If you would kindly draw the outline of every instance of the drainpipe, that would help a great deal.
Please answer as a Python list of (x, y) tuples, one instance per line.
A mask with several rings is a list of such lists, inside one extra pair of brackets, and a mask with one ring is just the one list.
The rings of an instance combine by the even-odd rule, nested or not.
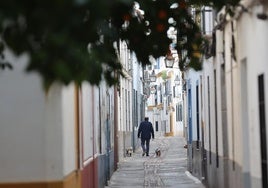
[(118, 89), (117, 87), (119, 86), (115, 86), (114, 89), (114, 170), (116, 171), (118, 168), (119, 157), (118, 156)]
[(133, 81), (132, 84), (132, 100), (134, 104), (135, 102), (135, 106), (133, 103), (132, 106), (132, 148), (134, 152), (135, 150), (135, 133), (134, 126), (136, 123), (136, 118), (135, 114), (136, 116), (136, 111), (134, 107), (136, 107), (136, 100), (137, 100), (135, 96), (136, 96), (135, 93), (134, 89), (133, 88)]

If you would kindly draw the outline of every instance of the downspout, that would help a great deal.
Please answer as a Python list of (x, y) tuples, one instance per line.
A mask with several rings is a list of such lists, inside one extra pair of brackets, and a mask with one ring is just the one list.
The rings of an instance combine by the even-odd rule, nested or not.
[(117, 89), (118, 91), (118, 86), (116, 86), (118, 85), (114, 86), (114, 170), (116, 171), (118, 168), (119, 157), (118, 156), (118, 93)]
[[(98, 180), (94, 179), (98, 177), (98, 174), (96, 177), (97, 172), (98, 173), (96, 161), (95, 156), (95, 133), (94, 135), (95, 129), (95, 125), (94, 121), (95, 123), (94, 119), (95, 121), (94, 105), (92, 105), (93, 110), (92, 108), (93, 125), (92, 130), (93, 128), (92, 132), (93, 131), (92, 135), (93, 137), (93, 144), (92, 142), (93, 148), (93, 172), (94, 170), (93, 177), (93, 184), (94, 186), (98, 185)], [(92, 90), (92, 101), (95, 101), (94, 90)]]
[[(118, 82), (115, 86), (114, 84), (114, 170), (115, 172), (118, 168), (119, 157), (118, 150), (118, 91), (120, 97), (120, 78), (119, 73), (115, 71), (114, 74), (116, 75)], [(119, 60), (120, 60), (120, 41), (119, 39), (116, 43), (117, 48), (116, 49), (116, 53)]]
[[(136, 103), (137, 99), (136, 94), (134, 87), (134, 78), (133, 80), (134, 68), (133, 62), (132, 60), (131, 62), (132, 68), (132, 75), (131, 73), (132, 81), (132, 149), (134, 153), (135, 149), (135, 131), (134, 133), (135, 129), (134, 128), (136, 124), (137, 114), (136, 115), (137, 101)], [(132, 54), (131, 56), (131, 60), (134, 59), (133, 58)]]
[[(98, 140), (99, 144), (99, 152), (102, 153), (102, 131), (101, 126), (102, 128), (101, 124), (102, 126), (101, 110), (102, 106), (101, 105), (101, 88), (102, 87), (98, 86), (98, 98), (99, 102), (98, 100), (99, 106), (99, 113), (98, 111), (99, 115), (99, 129), (98, 127), (99, 132), (99, 136)], [(94, 135), (95, 130), (93, 133)], [(95, 152), (94, 149), (93, 152)]]
[(135, 95), (136, 97), (134, 89), (133, 84), (134, 81), (132, 79), (132, 102), (135, 103), (135, 106), (133, 103), (132, 106), (132, 148), (134, 152), (135, 150), (135, 135), (134, 130), (135, 132), (134, 126), (136, 123), (135, 119), (136, 120), (135, 116), (136, 118), (136, 114), (133, 114), (137, 111), (135, 111), (136, 103), (136, 102), (135, 98), (136, 99)]

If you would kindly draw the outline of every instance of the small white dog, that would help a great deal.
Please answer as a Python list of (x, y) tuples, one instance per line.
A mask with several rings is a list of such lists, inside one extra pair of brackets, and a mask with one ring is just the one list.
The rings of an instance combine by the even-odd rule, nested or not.
[(131, 157), (133, 152), (133, 150), (131, 146), (130, 148), (126, 149), (126, 155), (129, 157)]

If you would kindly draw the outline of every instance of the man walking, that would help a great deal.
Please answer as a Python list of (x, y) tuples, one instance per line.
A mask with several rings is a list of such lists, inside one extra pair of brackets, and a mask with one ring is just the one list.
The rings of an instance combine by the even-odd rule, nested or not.
[(143, 152), (142, 156), (144, 156), (146, 153), (146, 156), (149, 156), (149, 148), (151, 136), (153, 140), (154, 138), (154, 130), (151, 122), (149, 122), (149, 118), (147, 117), (145, 117), (145, 120), (140, 123), (138, 131), (138, 138), (141, 138), (141, 146), (143, 150)]

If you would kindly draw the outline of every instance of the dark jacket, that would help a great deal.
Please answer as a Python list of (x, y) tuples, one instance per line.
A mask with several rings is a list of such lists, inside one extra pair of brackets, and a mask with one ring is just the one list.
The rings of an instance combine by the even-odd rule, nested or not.
[(138, 138), (142, 137), (140, 138), (145, 139), (150, 139), (152, 135), (153, 140), (154, 138), (154, 132), (153, 127), (151, 122), (147, 121), (143, 121), (142, 123), (141, 121), (138, 131)]

